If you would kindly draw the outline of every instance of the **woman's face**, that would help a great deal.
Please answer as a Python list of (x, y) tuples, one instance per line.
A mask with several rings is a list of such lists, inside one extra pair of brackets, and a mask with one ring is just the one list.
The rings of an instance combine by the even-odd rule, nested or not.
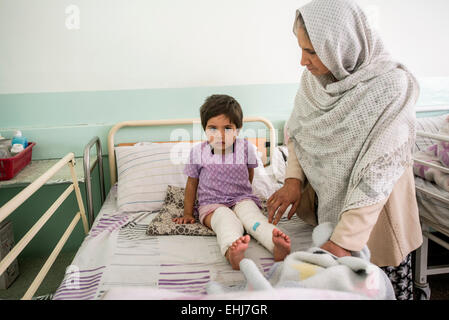
[(235, 124), (231, 122), (229, 118), (223, 114), (209, 119), (206, 125), (205, 131), (209, 143), (216, 149), (220, 150), (224, 150), (232, 146), (236, 138), (238, 131)]
[(302, 50), (302, 55), (300, 64), (305, 67), (315, 76), (325, 75), (330, 73), (329, 69), (322, 63), (315, 51), (310, 40), (307, 36), (303, 28), (299, 28), (297, 32), (297, 37), (299, 46)]

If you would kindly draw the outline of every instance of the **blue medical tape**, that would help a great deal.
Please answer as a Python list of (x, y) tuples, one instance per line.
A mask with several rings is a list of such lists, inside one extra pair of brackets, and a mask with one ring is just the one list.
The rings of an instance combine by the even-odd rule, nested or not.
[(259, 221), (258, 223), (257, 221), (253, 226), (252, 230), (253, 229), (255, 232), (256, 230), (260, 225)]

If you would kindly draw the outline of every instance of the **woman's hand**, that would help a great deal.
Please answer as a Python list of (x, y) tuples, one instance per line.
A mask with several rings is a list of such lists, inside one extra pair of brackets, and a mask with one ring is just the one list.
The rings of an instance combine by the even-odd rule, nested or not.
[(351, 252), (341, 247), (330, 240), (329, 240), (321, 246), (321, 249), (325, 250), (338, 257), (349, 256), (351, 256)]
[[(296, 211), (299, 205), (301, 197), (301, 181), (297, 179), (291, 178), (285, 180), (284, 186), (276, 192), (269, 198), (267, 202), (268, 214), (268, 219), (269, 223), (277, 224), (283, 215), (289, 205), (293, 205), (288, 215), (288, 219), (290, 219)], [(273, 217), (276, 212), (276, 215), (273, 222)]]
[(184, 215), (183, 217), (175, 218), (172, 219), (172, 221), (178, 224), (191, 224), (195, 223), (195, 217), (194, 219), (193, 215)]

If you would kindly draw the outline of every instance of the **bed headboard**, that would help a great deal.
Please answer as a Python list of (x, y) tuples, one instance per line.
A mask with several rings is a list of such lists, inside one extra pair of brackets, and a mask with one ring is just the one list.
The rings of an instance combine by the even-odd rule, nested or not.
[[(128, 127), (142, 127), (165, 126), (197, 124), (202, 122), (199, 118), (192, 118), (190, 119), (179, 119), (157, 120), (146, 120), (126, 121), (118, 123), (111, 128), (108, 135), (108, 151), (110, 172), (111, 186), (117, 182), (115, 151), (115, 135), (121, 128)], [(262, 117), (248, 117), (243, 119), (243, 122), (262, 122), (269, 130), (269, 142), (270, 158), (274, 153), (274, 149), (276, 145), (276, 139), (274, 127), (270, 121)], [(266, 155), (266, 137), (261, 138), (249, 138), (247, 139), (254, 143), (259, 151)], [(177, 143), (181, 141), (173, 141)]]

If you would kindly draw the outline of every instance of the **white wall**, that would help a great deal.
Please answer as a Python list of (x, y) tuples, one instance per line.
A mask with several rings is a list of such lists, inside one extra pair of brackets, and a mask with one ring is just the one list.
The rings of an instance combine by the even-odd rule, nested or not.
[(379, 31), (384, 41), (387, 48), (393, 56), (405, 64), (420, 78), (427, 77), (449, 77), (449, 59), (447, 58), (449, 53), (449, 0), (357, 0), (363, 7), (376, 7), (379, 14)]
[[(149, 0), (0, 0), (0, 93), (112, 90), (150, 88), (236, 85), (296, 82), (302, 70), (299, 65), (300, 53), (291, 30), (296, 8), (308, 2), (307, 0)], [(373, 13), (388, 48), (395, 57), (405, 63), (420, 77), (449, 76), (448, 41), (449, 20), (446, 15), (449, 11), (449, 0), (359, 0), (360, 4)]]

